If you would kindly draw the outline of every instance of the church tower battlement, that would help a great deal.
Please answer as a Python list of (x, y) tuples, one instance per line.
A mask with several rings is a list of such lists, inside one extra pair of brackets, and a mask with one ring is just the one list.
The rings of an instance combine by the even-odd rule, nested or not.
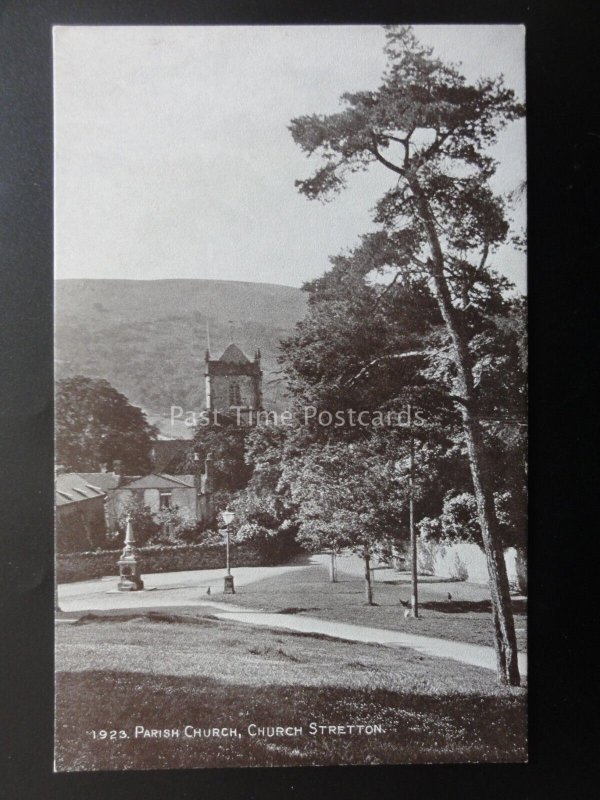
[(248, 358), (236, 344), (231, 342), (219, 359), (212, 359), (208, 348), (205, 354), (205, 375), (206, 409), (211, 412), (224, 413), (238, 413), (237, 409), (242, 408), (241, 415), (249, 416), (249, 411), (262, 411), (262, 375), (260, 350), (256, 350), (253, 362)]

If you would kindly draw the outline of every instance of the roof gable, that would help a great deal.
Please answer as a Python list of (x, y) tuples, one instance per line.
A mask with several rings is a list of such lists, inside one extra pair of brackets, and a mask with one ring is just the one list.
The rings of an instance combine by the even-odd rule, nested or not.
[(124, 484), (122, 488), (133, 489), (165, 489), (188, 488), (194, 488), (194, 479), (192, 475), (185, 475), (173, 476), (165, 474), (152, 473), (141, 477), (133, 479)]
[(237, 345), (231, 343), (226, 349), (219, 360), (226, 363), (245, 364), (251, 363), (250, 361)]

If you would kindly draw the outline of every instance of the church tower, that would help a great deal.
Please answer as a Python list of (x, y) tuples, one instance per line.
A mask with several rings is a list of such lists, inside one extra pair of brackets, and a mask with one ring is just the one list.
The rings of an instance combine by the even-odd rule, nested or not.
[(242, 419), (248, 419), (250, 411), (262, 411), (262, 378), (260, 349), (256, 351), (252, 362), (235, 343), (230, 343), (219, 359), (212, 359), (208, 348), (205, 354), (205, 375), (206, 409), (211, 412), (237, 414), (239, 408)]

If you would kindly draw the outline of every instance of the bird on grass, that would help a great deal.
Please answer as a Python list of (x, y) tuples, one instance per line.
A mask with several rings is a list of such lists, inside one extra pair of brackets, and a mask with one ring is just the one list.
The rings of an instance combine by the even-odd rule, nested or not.
[(211, 595), (211, 590), (210, 585), (207, 589), (206, 593), (207, 595)]

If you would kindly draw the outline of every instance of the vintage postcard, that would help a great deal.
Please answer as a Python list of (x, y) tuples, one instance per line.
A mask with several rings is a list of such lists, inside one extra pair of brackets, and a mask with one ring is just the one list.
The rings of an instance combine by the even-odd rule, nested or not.
[(524, 28), (516, 25), (324, 26), (60, 26), (54, 27), (56, 463), (55, 467), (56, 661), (55, 769), (60, 772), (232, 767), (519, 762), (527, 761), (527, 475), (526, 208)]

